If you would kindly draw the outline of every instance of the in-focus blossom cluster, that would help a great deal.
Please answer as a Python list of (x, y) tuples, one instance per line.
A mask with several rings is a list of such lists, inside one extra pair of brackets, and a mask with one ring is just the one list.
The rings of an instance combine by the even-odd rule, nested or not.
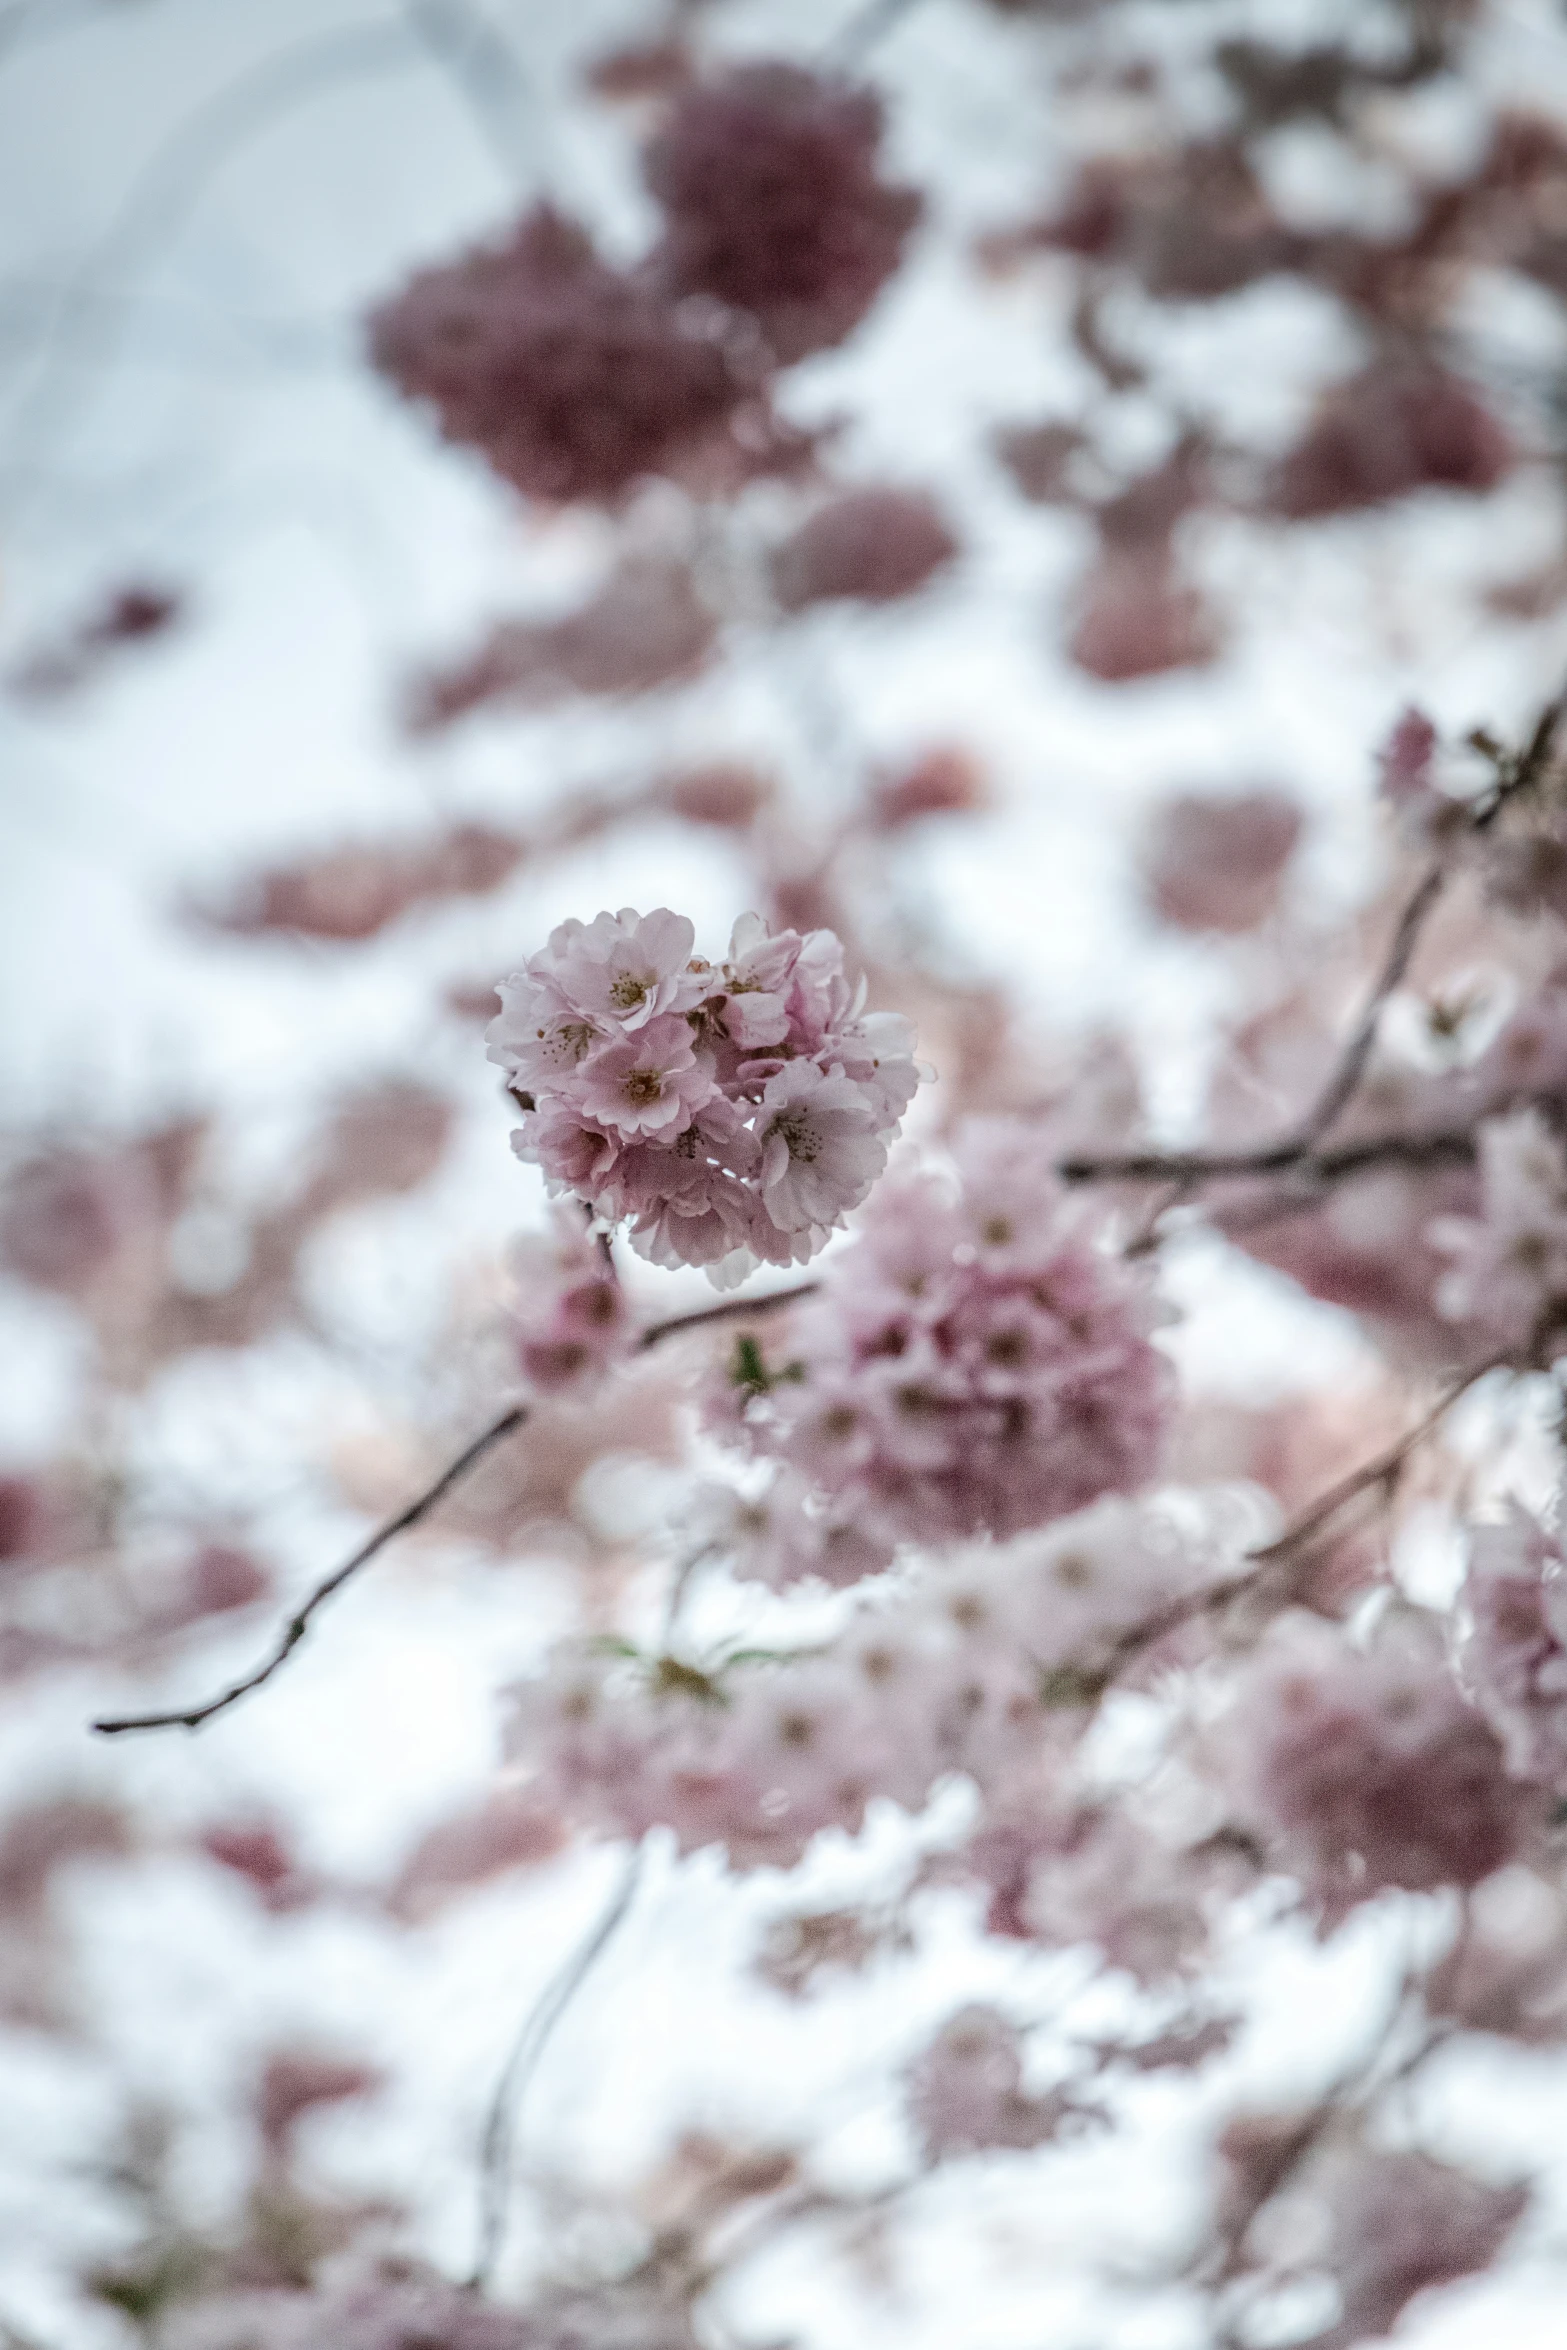
[(1013, 1773), (1046, 1742), (1053, 1724), (1079, 1723), (1117, 1664), (1121, 1637), (1156, 1620), (1173, 1600), (1200, 1592), (1214, 1572), (1206, 1552), (1151, 1507), (1109, 1500), (1063, 1526), (1013, 1545), (982, 1546), (922, 1578), (908, 1594), (865, 1607), (830, 1648), (776, 1661), (691, 1662), (568, 1644), (556, 1650), (545, 1675), (514, 1690), (509, 1750), (533, 1770), (539, 1799), (603, 1834), (636, 1836), (664, 1824), (685, 1851), (722, 1843), (735, 1866), (794, 1865), (814, 1835), (831, 1825), (857, 1833), (875, 1797), (916, 1813), (942, 1777), (959, 1771), (984, 1786)]
[(870, 1201), (854, 1244), (828, 1265), (822, 1295), (800, 1311), (787, 1367), (769, 1370), (753, 1339), (739, 1342), (711, 1416), (718, 1427), (735, 1419), (757, 1450), (780, 1459), (802, 1493), (817, 1494), (821, 1525), (853, 1524), (862, 1546), (880, 1537), (884, 1560), (895, 1541), (1014, 1534), (1075, 1513), (1106, 1493), (1135, 1491), (1154, 1475), (1175, 1392), (1171, 1364), (1150, 1338), (1160, 1312), (1147, 1274), (1107, 1252), (1092, 1212), (1065, 1198), (1051, 1173), (1040, 1137), (1022, 1120), (973, 1121), (954, 1143), (955, 1182), (927, 1173), (889, 1180)]
[(726, 961), (716, 966), (694, 956), (694, 925), (664, 908), (643, 917), (630, 908), (558, 926), (546, 947), (505, 983), (487, 1047), (525, 1108), (517, 1154), (539, 1165), (553, 1193), (571, 1193), (609, 1221), (629, 1220), (633, 1245), (656, 1264), (702, 1266), (723, 1286), (761, 1264), (808, 1261), (869, 1191), (918, 1082), (909, 1026), (900, 1016), (865, 1012), (865, 983), (850, 984), (840, 941), (827, 930), (773, 932), (754, 914), (737, 922)]

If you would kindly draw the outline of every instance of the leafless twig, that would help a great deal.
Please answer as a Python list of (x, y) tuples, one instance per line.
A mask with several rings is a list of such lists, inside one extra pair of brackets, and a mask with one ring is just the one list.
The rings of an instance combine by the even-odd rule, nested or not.
[(681, 1332), (727, 1322), (748, 1320), (775, 1312), (817, 1292), (821, 1285), (817, 1280), (809, 1280), (747, 1300), (734, 1299), (650, 1325), (642, 1334), (638, 1345), (645, 1350)]
[(1325, 1088), (1304, 1121), (1297, 1140), (1306, 1152), (1329, 1130), (1358, 1087), (1374, 1047), (1383, 1009), (1407, 972), (1426, 920), (1432, 911), (1447, 879), (1448, 863), (1444, 858), (1433, 861), (1403, 908), (1386, 959), (1355, 1030)]
[(823, 53), (823, 64), (843, 73), (862, 69), (875, 49), (918, 4), (920, 0), (866, 0), (866, 4), (855, 13), (833, 38)]
[(1506, 1366), (1511, 1358), (1506, 1352), (1491, 1356), (1452, 1382), (1424, 1417), (1386, 1449), (1341, 1480), (1313, 1504), (1275, 1540), (1250, 1554), (1255, 1566), (1286, 1556), (1316, 1533), (1354, 1499), (1391, 1479), (1402, 1467), (1409, 1454), (1469, 1390), (1492, 1371)]
[(419, 1496), (383, 1525), (315, 1589), (291, 1619), (274, 1649), (259, 1667), (213, 1699), (189, 1709), (96, 1720), (91, 1727), (104, 1736), (176, 1726), (194, 1730), (268, 1681), (302, 1640), (317, 1610), (395, 1537), (420, 1522), (481, 1458), (522, 1425), (527, 1416), (525, 1406), (513, 1405), (480, 1434)]
[(640, 1881), (645, 1846), (633, 1845), (612, 1896), (586, 1937), (544, 1989), (527, 2016), (498, 2079), (489, 2106), (480, 2145), (480, 2243), (469, 2285), (480, 2290), (489, 2284), (503, 2248), (512, 2151), (519, 2107), (557, 2024), (631, 1907)]
[[(1373, 1050), (1383, 1009), (1407, 972), (1425, 924), (1444, 887), (1451, 860), (1439, 856), (1428, 867), (1402, 910), (1385, 960), (1354, 1031), (1318, 1099), (1298, 1126), (1276, 1142), (1246, 1151), (1080, 1155), (1059, 1163), (1056, 1171), (1065, 1182), (1146, 1181), (1179, 1185), (1178, 1197), (1209, 1180), (1288, 1172), (1309, 1185), (1327, 1185), (1374, 1164), (1434, 1165), (1475, 1156), (1474, 1127), (1375, 1137), (1332, 1152), (1316, 1148), (1357, 1091)], [(1470, 818), (1473, 832), (1488, 831), (1511, 800), (1540, 779), (1567, 708), (1566, 693), (1544, 706), (1523, 749), (1510, 756), (1498, 753), (1499, 775), (1492, 793)], [(1149, 1248), (1160, 1210), (1149, 1217), (1133, 1253)], [(1487, 1106), (1487, 1116), (1522, 1103), (1512, 1100)], [(1533, 1098), (1559, 1101), (1559, 1095)]]

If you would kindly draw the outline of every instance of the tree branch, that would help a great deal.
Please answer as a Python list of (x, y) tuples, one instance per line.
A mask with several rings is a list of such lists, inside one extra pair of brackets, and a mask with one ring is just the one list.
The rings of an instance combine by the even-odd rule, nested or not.
[(1123, 1666), (1146, 1649), (1195, 1618), (1217, 1612), (1258, 1584), (1262, 1571), (1304, 1544), (1355, 1498), (1391, 1479), (1414, 1449), (1468, 1391), (1493, 1370), (1507, 1366), (1512, 1357), (1498, 1353), (1468, 1370), (1451, 1383), (1431, 1409), (1395, 1442), (1334, 1485), (1273, 1540), (1246, 1553), (1243, 1569), (1219, 1582), (1183, 1596), (1156, 1613), (1131, 1626), (1113, 1642), (1100, 1663), (1084, 1670), (1084, 1679), (1106, 1690)]
[(480, 2145), (480, 2242), (469, 2286), (480, 2291), (489, 2285), (504, 2242), (507, 2194), (518, 2108), (561, 2017), (629, 1911), (640, 1880), (646, 1846), (639, 1842), (630, 1849), (619, 1883), (589, 1933), (547, 1985), (525, 2019), (492, 2094)]
[(1248, 1555), (1256, 1566), (1286, 1555), (1316, 1533), (1353, 1499), (1390, 1479), (1400, 1469), (1410, 1452), (1433, 1430), (1457, 1401), (1491, 1371), (1507, 1366), (1512, 1358), (1507, 1352), (1495, 1354), (1468, 1370), (1449, 1386), (1425, 1416), (1384, 1451), (1348, 1475), (1315, 1502), (1275, 1540)]
[(1353, 1034), (1325, 1088), (1303, 1122), (1298, 1140), (1307, 1151), (1327, 1132), (1358, 1087), (1375, 1044), (1380, 1019), (1387, 1002), (1406, 974), (1424, 925), (1445, 885), (1449, 866), (1439, 858), (1430, 865), (1404, 907), (1383, 966)]
[(865, 0), (865, 4), (855, 12), (825, 48), (822, 58), (823, 66), (839, 72), (851, 72), (864, 68), (876, 48), (918, 4), (920, 0)]
[(1528, 1106), (1558, 1112), (1567, 1107), (1567, 1089), (1519, 1090), (1488, 1102), (1468, 1126), (1379, 1134), (1330, 1150), (1311, 1150), (1293, 1140), (1235, 1151), (1141, 1152), (1076, 1156), (1057, 1162), (1055, 1172), (1066, 1183), (1121, 1181), (1196, 1185), (1207, 1181), (1279, 1174), (1296, 1176), (1304, 1188), (1325, 1187), (1372, 1167), (1391, 1164), (1419, 1168), (1470, 1162), (1478, 1155), (1477, 1130), (1482, 1122)]
[(780, 1310), (817, 1292), (822, 1284), (813, 1279), (748, 1300), (734, 1299), (650, 1325), (643, 1332), (638, 1342), (639, 1350), (647, 1350), (666, 1338), (690, 1330), (727, 1322), (755, 1318)]
[(275, 1648), (258, 1668), (209, 1701), (189, 1709), (95, 1720), (92, 1730), (105, 1736), (177, 1726), (193, 1731), (268, 1681), (302, 1640), (317, 1610), (395, 1537), (421, 1521), (492, 1448), (522, 1425), (527, 1416), (525, 1406), (513, 1405), (476, 1438), (418, 1497), (367, 1539), (353, 1555), (319, 1584), (289, 1621)]
[[(1331, 1182), (1377, 1163), (1429, 1164), (1474, 1156), (1473, 1127), (1418, 1135), (1388, 1135), (1329, 1153), (1315, 1148), (1357, 1091), (1373, 1050), (1383, 1009), (1407, 972), (1425, 924), (1445, 885), (1451, 860), (1441, 856), (1431, 863), (1403, 908), (1385, 960), (1356, 1027), (1325, 1087), (1298, 1127), (1277, 1142), (1245, 1152), (1136, 1153), (1072, 1158), (1059, 1163), (1055, 1172), (1066, 1182), (1110, 1180), (1169, 1182), (1186, 1189), (1214, 1178), (1295, 1171), (1313, 1182)], [(1471, 828), (1476, 834), (1487, 832), (1511, 800), (1538, 782), (1567, 709), (1566, 692), (1543, 707), (1526, 745), (1510, 758), (1498, 752), (1499, 779), (1489, 799), (1471, 817)], [(1544, 1103), (1560, 1097), (1548, 1094), (1491, 1105), (1483, 1114), (1490, 1117), (1533, 1098)], [(1152, 1244), (1151, 1228), (1160, 1210), (1134, 1246), (1138, 1254)]]

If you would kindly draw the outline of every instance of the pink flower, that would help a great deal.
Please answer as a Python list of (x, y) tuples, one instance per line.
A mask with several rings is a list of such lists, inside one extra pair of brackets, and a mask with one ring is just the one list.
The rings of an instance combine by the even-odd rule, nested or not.
[(657, 263), (666, 282), (682, 292), (701, 292), (755, 316), (775, 354), (785, 363), (840, 342), (863, 317), (900, 260), (903, 244), (922, 207), (917, 193), (882, 182), (875, 169), (882, 108), (873, 94), (778, 61), (746, 65), (682, 95), (647, 153), (645, 177), (669, 224)]
[(616, 914), (600, 913), (590, 925), (569, 919), (550, 934), (549, 951), (551, 979), (565, 1001), (602, 1030), (635, 1031), (660, 1014), (685, 1011), (704, 994), (703, 979), (688, 968), (696, 939), (692, 922), (663, 908), (642, 917), (629, 907)]
[(986, 2149), (1028, 2150), (1058, 2136), (1066, 2124), (1088, 2118), (1094, 2111), (1061, 2089), (1032, 2097), (1022, 2089), (1022, 2036), (1015, 2025), (990, 2006), (976, 2003), (955, 2012), (908, 2072), (910, 2114), (930, 2161)]
[(1284, 1865), (1300, 1878), (1326, 1924), (1337, 1924), (1357, 1903), (1391, 1887), (1423, 1892), (1445, 1884), (1473, 1887), (1513, 1857), (1540, 1809), (1537, 1795), (1507, 1778), (1501, 1742), (1457, 1687), (1432, 1620), (1406, 1610), (1382, 1624), (1370, 1648), (1354, 1648), (1342, 1631), (1298, 1614), (1283, 1619), (1245, 1677), (1235, 1718), (1237, 1789), (1272, 1832)]
[(816, 510), (774, 554), (772, 567), (775, 598), (784, 610), (793, 613), (819, 601), (849, 597), (882, 604), (915, 593), (958, 553), (957, 543), (937, 505), (927, 493), (888, 487), (867, 487), (840, 495)]
[(526, 967), (501, 982), (498, 989), (502, 1008), (487, 1030), (487, 1057), (505, 1068), (515, 1086), (534, 1093), (565, 1081), (600, 1038), (598, 1024), (565, 995), (555, 974), (552, 956), (534, 956)]
[(664, 909), (643, 918), (630, 908), (565, 925), (501, 988), (502, 1010), (488, 1031), (488, 1051), (525, 1107), (514, 1149), (540, 1166), (552, 1191), (572, 1191), (598, 1214), (631, 1221), (633, 1246), (656, 1263), (702, 1265), (720, 1287), (742, 1279), (757, 1263), (801, 1264), (817, 1251), (885, 1165), (888, 1144), (919, 1081), (907, 1022), (864, 1010), (864, 989), (846, 978), (841, 943), (827, 931), (774, 933), (754, 914), (736, 922), (728, 961), (720, 969), (692, 956), (692, 925)]
[(525, 213), (506, 240), (419, 273), (368, 321), (372, 361), (407, 397), (429, 403), (447, 440), (480, 449), (499, 475), (527, 496), (554, 500), (619, 498), (641, 476), (682, 471), (731, 440), (737, 411), (755, 395), (750, 371), (741, 372), (728, 341), (688, 315), (652, 286), (605, 263), (582, 228), (546, 204)]
[(1480, 1131), (1482, 1214), (1478, 1220), (1442, 1218), (1429, 1227), (1432, 1245), (1452, 1259), (1452, 1270), (1438, 1288), (1438, 1305), (1455, 1320), (1470, 1321), (1503, 1345), (1553, 1360), (1567, 1342), (1567, 1149), (1537, 1111), (1525, 1110), (1484, 1123)]
[(1418, 2152), (1376, 2150), (1363, 2145), (1335, 2148), (1308, 2185), (1326, 2205), (1328, 2241), (1323, 2262), (1338, 2287), (1343, 2315), (1328, 2331), (1312, 2336), (1312, 2350), (1356, 2350), (1368, 2341), (1385, 2339), (1415, 2295), (1489, 2268), (1529, 2201), (1528, 2189), (1519, 2185), (1493, 2186)]
[(677, 1133), (683, 1129), (713, 1089), (712, 1077), (695, 1057), (690, 1030), (684, 1021), (673, 1015), (660, 1017), (587, 1057), (570, 1082), (568, 1097), (593, 1121), (626, 1137)]
[(1467, 1622), (1459, 1650), (1459, 1667), (1475, 1703), (1503, 1742), (1508, 1767), (1516, 1776), (1567, 1792), (1567, 1564), (1559, 1538), (1514, 1503), (1504, 1523), (1472, 1528), (1470, 1565), (1460, 1600)]
[(575, 1213), (562, 1207), (555, 1210), (551, 1237), (526, 1236), (512, 1250), (515, 1339), (518, 1365), (529, 1386), (537, 1393), (590, 1392), (618, 1358), (627, 1352), (633, 1335), (623, 1293), (596, 1240)]
[[(1149, 1339), (1157, 1315), (1148, 1278), (1102, 1250), (1084, 1213), (1060, 1194), (1029, 1125), (998, 1120), (965, 1128), (956, 1150), (962, 1185), (956, 1195), (929, 1174), (883, 1188), (867, 1212), (859, 1239), (830, 1266), (821, 1295), (798, 1316), (795, 1377), (754, 1396), (746, 1411), (756, 1446), (782, 1457), (843, 1505), (871, 1510), (914, 1540), (1021, 1531), (1076, 1512), (1105, 1493), (1134, 1490), (1153, 1475), (1174, 1389), (1170, 1365)], [(766, 1098), (796, 1072), (793, 1064), (768, 1086)]]
[(847, 1210), (859, 1204), (886, 1163), (886, 1143), (880, 1138), (878, 1109), (864, 1090), (835, 1068), (826, 1072), (810, 1061), (784, 1066), (764, 1086), (759, 1127), (762, 1199), (773, 1222), (786, 1232), (835, 1226)]

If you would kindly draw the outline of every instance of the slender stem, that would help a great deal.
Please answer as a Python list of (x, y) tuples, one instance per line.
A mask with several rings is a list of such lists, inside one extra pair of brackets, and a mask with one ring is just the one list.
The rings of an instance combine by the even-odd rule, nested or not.
[(479, 8), (461, 5), (461, 0), (404, 0), (405, 13), (418, 35), (448, 72), (470, 108), (491, 153), (509, 180), (527, 180), (537, 167), (540, 130), (537, 105), (513, 49)]
[(489, 2285), (503, 2249), (512, 2155), (519, 2107), (559, 2021), (630, 1909), (640, 1881), (646, 1846), (633, 1845), (613, 1894), (586, 1937), (551, 1979), (525, 2018), (492, 2093), (480, 2145), (480, 2243), (469, 2284), (480, 2291)]
[(918, 4), (920, 0), (866, 0), (833, 38), (823, 53), (822, 63), (830, 69), (845, 73), (863, 68), (876, 48)]
[[(1059, 1163), (1055, 1172), (1066, 1182), (1115, 1181), (1170, 1182), (1186, 1188), (1226, 1176), (1294, 1172), (1314, 1183), (1329, 1183), (1378, 1163), (1428, 1164), (1474, 1157), (1474, 1128), (1382, 1136), (1330, 1153), (1316, 1148), (1355, 1093), (1366, 1070), (1385, 1005), (1407, 972), (1425, 924), (1444, 887), (1450, 862), (1438, 857), (1428, 867), (1403, 909), (1386, 957), (1356, 1028), (1321, 1094), (1297, 1129), (1275, 1142), (1244, 1152), (1137, 1153), (1075, 1157)], [(1567, 708), (1566, 692), (1543, 707), (1525, 747), (1510, 757), (1499, 756), (1500, 778), (1490, 798), (1470, 819), (1474, 833), (1489, 831), (1510, 801), (1539, 782)], [(1149, 1217), (1132, 1253), (1147, 1251), (1162, 1208)], [(1529, 1096), (1487, 1106), (1487, 1117), (1521, 1105)], [(1560, 1090), (1537, 1098), (1541, 1103), (1563, 1099)]]
[(1353, 1499), (1385, 1482), (1399, 1470), (1412, 1449), (1430, 1433), (1460, 1398), (1493, 1370), (1506, 1366), (1512, 1358), (1506, 1352), (1495, 1354), (1468, 1370), (1447, 1388), (1423, 1418), (1385, 1450), (1342, 1479), (1315, 1502), (1275, 1540), (1248, 1555), (1256, 1566), (1284, 1556), (1316, 1533)]
[(810, 1280), (747, 1300), (735, 1299), (651, 1325), (644, 1330), (639, 1341), (639, 1349), (646, 1350), (667, 1338), (685, 1331), (731, 1321), (750, 1319), (777, 1311), (817, 1292), (821, 1286), (817, 1280)]
[(1272, 1174), (1288, 1174), (1305, 1186), (1324, 1187), (1378, 1165), (1402, 1165), (1419, 1168), (1472, 1161), (1476, 1156), (1478, 1123), (1528, 1106), (1559, 1112), (1567, 1107), (1567, 1087), (1512, 1092), (1488, 1102), (1475, 1121), (1465, 1126), (1378, 1134), (1329, 1150), (1313, 1150), (1293, 1139), (1236, 1151), (1140, 1152), (1071, 1157), (1057, 1163), (1055, 1171), (1065, 1183), (1112, 1181), (1191, 1184)]
[(435, 1481), (393, 1518), (383, 1524), (341, 1565), (318, 1584), (286, 1626), (276, 1646), (260, 1666), (214, 1698), (190, 1709), (95, 1720), (91, 1728), (105, 1736), (176, 1726), (194, 1730), (268, 1681), (302, 1640), (317, 1610), (395, 1537), (421, 1521), (492, 1448), (522, 1425), (527, 1416), (525, 1406), (513, 1405), (475, 1439)]
[(1216, 1613), (1257, 1584), (1264, 1569), (1305, 1543), (1351, 1501), (1388, 1480), (1459, 1399), (1492, 1370), (1506, 1366), (1512, 1358), (1500, 1353), (1471, 1368), (1454, 1381), (1421, 1419), (1381, 1453), (1346, 1476), (1312, 1504), (1275, 1539), (1246, 1553), (1243, 1569), (1219, 1582), (1180, 1597), (1158, 1612), (1127, 1628), (1088, 1673), (1095, 1688), (1107, 1688), (1121, 1668), (1150, 1646), (1195, 1618)]
[(1330, 1128), (1357, 1089), (1373, 1049), (1382, 1012), (1407, 971), (1423, 927), (1444, 886), (1448, 869), (1445, 860), (1434, 860), (1403, 908), (1385, 962), (1356, 1028), (1332, 1076), (1302, 1125), (1299, 1140), (1308, 1151)]

